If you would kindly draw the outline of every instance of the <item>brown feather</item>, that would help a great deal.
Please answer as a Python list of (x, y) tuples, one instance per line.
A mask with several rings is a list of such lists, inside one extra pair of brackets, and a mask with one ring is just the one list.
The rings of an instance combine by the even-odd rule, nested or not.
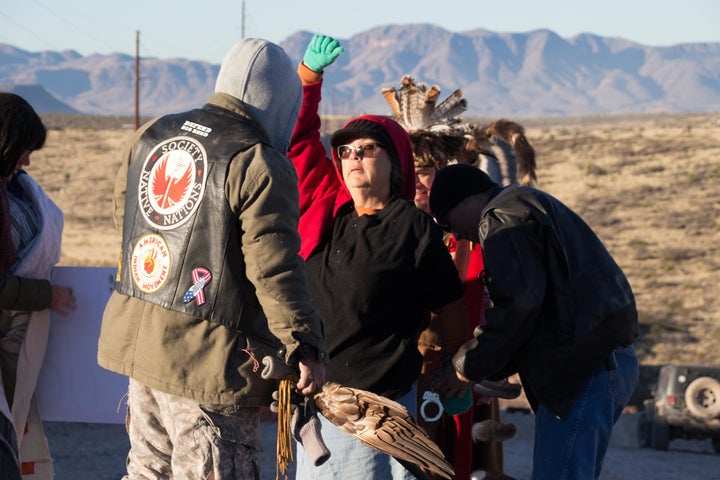
[(423, 120), (427, 114), (425, 106), (423, 87), (417, 85), (414, 81), (405, 83), (401, 89), (401, 94), (405, 94), (407, 108), (406, 109), (405, 122), (408, 127), (408, 131), (413, 131), (422, 128)]
[(435, 105), (441, 91), (438, 85), (433, 85), (425, 94), (425, 98), (424, 100), (426, 105), (430, 106), (430, 109), (433, 110), (435, 109)]
[(389, 88), (385, 88), (381, 91), (384, 97), (390, 106), (397, 119), (401, 116), (401, 112), (398, 101), (397, 95), (397, 91), (395, 87), (391, 87)]
[(462, 89), (457, 89), (437, 105), (432, 115), (427, 120), (429, 126), (436, 123), (451, 123), (457, 119), (455, 118), (467, 109), (467, 100), (463, 98)]
[(430, 440), (426, 433), (401, 404), (368, 391), (347, 387), (331, 382), (326, 382), (321, 390), (314, 395), (314, 402), (321, 414), (331, 422), (366, 445), (397, 458), (417, 464), (444, 478), (451, 478), (454, 473), (451, 465), (446, 461), (440, 448)]

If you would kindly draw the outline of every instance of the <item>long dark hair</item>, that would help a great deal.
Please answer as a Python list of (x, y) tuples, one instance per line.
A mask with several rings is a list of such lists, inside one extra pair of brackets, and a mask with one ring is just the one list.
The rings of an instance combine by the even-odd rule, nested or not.
[(7, 177), (14, 172), (21, 157), (26, 153), (38, 150), (43, 147), (47, 137), (47, 130), (39, 116), (28, 102), (18, 95), (7, 92), (0, 92), (0, 173), (1, 177)]

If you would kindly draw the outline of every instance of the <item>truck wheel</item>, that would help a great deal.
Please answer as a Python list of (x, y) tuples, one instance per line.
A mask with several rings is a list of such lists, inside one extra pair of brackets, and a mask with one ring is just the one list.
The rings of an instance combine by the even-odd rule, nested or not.
[(649, 417), (647, 411), (642, 411), (639, 415), (638, 419), (637, 428), (637, 432), (638, 446), (641, 448), (647, 448), (651, 447), (651, 428), (652, 424)]
[(661, 423), (654, 421), (651, 425), (651, 447), (656, 450), (660, 450), (664, 451), (668, 450), (669, 446), (670, 438), (670, 433), (669, 426), (665, 423)]
[(686, 388), (684, 397), (687, 409), (693, 415), (702, 419), (711, 419), (720, 415), (720, 382), (714, 378), (710, 377), (699, 377), (691, 382)]

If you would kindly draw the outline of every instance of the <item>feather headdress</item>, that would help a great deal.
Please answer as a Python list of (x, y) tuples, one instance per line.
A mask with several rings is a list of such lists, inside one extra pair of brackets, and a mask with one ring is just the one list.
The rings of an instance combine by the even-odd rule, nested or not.
[(459, 115), (467, 109), (467, 101), (463, 98), (462, 90), (458, 89), (438, 104), (440, 89), (436, 84), (429, 88), (426, 83), (418, 83), (411, 75), (403, 75), (400, 88), (392, 87), (382, 89), (382, 94), (392, 109), (396, 120), (409, 132), (413, 145), (416, 167), (433, 166), (440, 168), (454, 162), (474, 164), (490, 175), (494, 182), (503, 185), (518, 183), (532, 186), (537, 182), (535, 152), (525, 135), (524, 128), (518, 123), (501, 118), (484, 127), (463, 122)]
[(462, 91), (459, 89), (437, 104), (441, 89), (436, 85), (429, 87), (423, 83), (416, 83), (415, 79), (409, 75), (404, 75), (401, 80), (401, 85), (399, 89), (395, 87), (383, 88), (382, 93), (395, 114), (395, 118), (408, 132), (429, 129), (432, 125), (457, 123), (461, 121), (458, 116), (467, 109), (467, 101), (463, 98)]

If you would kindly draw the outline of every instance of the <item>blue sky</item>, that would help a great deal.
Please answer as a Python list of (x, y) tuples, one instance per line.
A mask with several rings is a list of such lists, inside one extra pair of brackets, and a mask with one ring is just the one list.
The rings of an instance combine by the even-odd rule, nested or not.
[(609, 37), (623, 37), (648, 46), (659, 46), (699, 42), (720, 42), (720, 0), (596, 0), (589, 2), (574, 0), (459, 0), (409, 1), (397, 0), (362, 0), (353, 2), (325, 0), (246, 0), (243, 23), (243, 0), (126, 0), (110, 2), (106, 0), (1, 0), (0, 5), (0, 42), (30, 51), (73, 49), (84, 55), (117, 52), (135, 55), (136, 31), (140, 32), (140, 55), (164, 58), (178, 57), (220, 63), (226, 50), (242, 37), (259, 37), (278, 42), (300, 30), (327, 34), (342, 39), (382, 24), (432, 23), (454, 32), (482, 28), (496, 32), (523, 33), (538, 29), (550, 29), (564, 38), (587, 32)]

